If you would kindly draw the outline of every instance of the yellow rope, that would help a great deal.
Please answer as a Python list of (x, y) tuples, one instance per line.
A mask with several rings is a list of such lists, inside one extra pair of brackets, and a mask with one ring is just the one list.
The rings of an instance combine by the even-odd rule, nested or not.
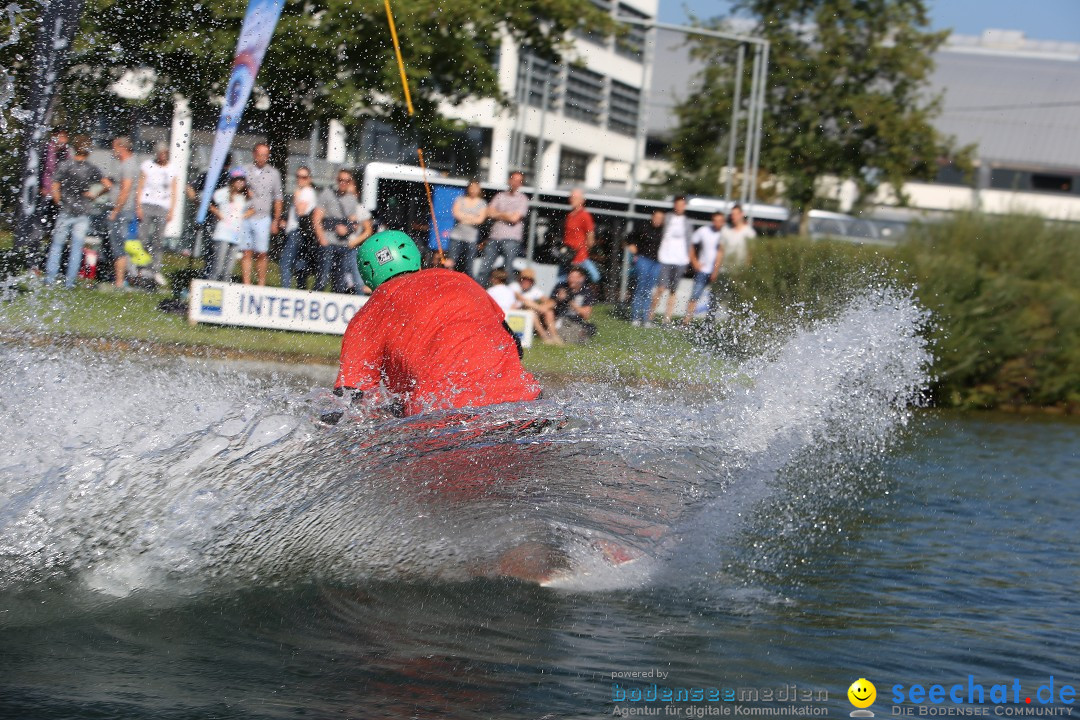
[[(408, 112), (411, 118), (414, 114), (414, 108), (412, 103), (410, 89), (399, 41), (389, 0), (384, 0), (389, 26), (394, 47)], [(427, 177), (427, 170), (422, 148), (418, 146), (417, 150), (424, 185), (432, 223), (434, 229), (437, 245), (437, 252), (436, 261), (441, 264), (444, 256), (441, 237), (433, 204), (432, 192)]]

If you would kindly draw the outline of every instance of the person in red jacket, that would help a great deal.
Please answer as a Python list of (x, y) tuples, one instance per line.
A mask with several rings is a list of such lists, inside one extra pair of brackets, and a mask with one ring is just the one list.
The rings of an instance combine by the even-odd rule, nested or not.
[(358, 265), (365, 284), (374, 292), (349, 323), (343, 341), (335, 393), (353, 392), (353, 401), (382, 384), (397, 397), (403, 415), (412, 415), (431, 410), (481, 406), (538, 399), (542, 388), (522, 365), (520, 342), (505, 323), (504, 313), (487, 292), (469, 276), (444, 268), (421, 269), (420, 252), (409, 236), (399, 231), (386, 231), (370, 237), (357, 251)]

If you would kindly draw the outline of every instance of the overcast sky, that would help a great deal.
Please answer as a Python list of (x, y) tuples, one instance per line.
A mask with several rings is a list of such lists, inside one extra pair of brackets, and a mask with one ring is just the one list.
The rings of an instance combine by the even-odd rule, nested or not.
[[(1025, 3), (1014, 0), (928, 0), (935, 29), (949, 28), (961, 35), (979, 35), (987, 28), (1021, 30), (1031, 39), (1080, 42), (1080, 0), (1029, 0)], [(660, 21), (683, 24), (688, 18), (687, 11), (704, 18), (727, 13), (730, 3), (725, 0), (660, 0)]]

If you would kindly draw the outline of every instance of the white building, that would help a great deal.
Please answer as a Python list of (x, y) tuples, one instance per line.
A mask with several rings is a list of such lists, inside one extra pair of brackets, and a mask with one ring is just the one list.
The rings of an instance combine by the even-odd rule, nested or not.
[[(942, 113), (934, 122), (939, 130), (956, 138), (958, 146), (977, 143), (975, 176), (966, 179), (954, 169), (945, 166), (932, 183), (908, 182), (904, 188), (913, 207), (925, 210), (952, 210), (979, 209), (991, 213), (1030, 212), (1058, 220), (1080, 221), (1080, 99), (1076, 93), (1080, 83), (1080, 43), (1030, 40), (1019, 31), (987, 30), (980, 36), (952, 35), (935, 56), (935, 70), (931, 80), (934, 90), (945, 92)], [(879, 199), (888, 201), (887, 190)]]
[[(584, 32), (572, 32), (573, 47), (557, 65), (521, 52), (515, 43), (508, 41), (501, 44), (496, 63), (501, 91), (514, 102), (506, 109), (493, 99), (478, 99), (456, 106), (446, 104), (440, 109), (446, 116), (461, 120), (470, 127), (465, 137), (474, 150), (481, 180), (502, 184), (513, 169), (525, 172), (528, 184), (540, 190), (574, 186), (616, 189), (628, 188), (635, 157), (644, 152), (643, 139), (639, 150), (637, 127), (647, 79), (644, 61), (647, 30), (632, 26), (626, 35), (617, 38)], [(378, 122), (368, 122), (360, 134), (357, 161), (377, 160), (410, 162), (411, 149), (395, 130)], [(589, 0), (602, 10), (619, 17), (654, 20), (659, 0)], [(459, 174), (455, 161), (441, 166)], [(647, 174), (639, 167), (639, 179)]]

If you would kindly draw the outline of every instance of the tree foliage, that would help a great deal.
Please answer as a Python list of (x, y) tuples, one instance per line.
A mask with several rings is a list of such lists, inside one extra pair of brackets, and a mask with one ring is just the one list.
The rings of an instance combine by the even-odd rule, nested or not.
[[(130, 112), (129, 104), (106, 91), (131, 68), (151, 68), (157, 76), (152, 96), (142, 103), (144, 110), (166, 112), (176, 93), (188, 97), (197, 126), (210, 127), (217, 119), (247, 3), (232, 0), (88, 0), (65, 74), (58, 108), (61, 121), (74, 126), (90, 122), (99, 111), (115, 116)], [(316, 121), (337, 118), (349, 126), (364, 117), (375, 116), (406, 125), (404, 99), (382, 0), (288, 0), (266, 56), (245, 116), (277, 138), (304, 136)], [(393, 0), (392, 4), (416, 108), (416, 118), (407, 124), (420, 137), (438, 136), (450, 125), (436, 111), (441, 100), (456, 103), (479, 96), (501, 98), (495, 61), (501, 41), (506, 37), (523, 49), (554, 60), (567, 51), (566, 34), (581, 25), (611, 33), (615, 23), (592, 4), (566, 0), (475, 0), (466, 4), (449, 0)], [(0, 65), (13, 72), (18, 88), (17, 104), (24, 100), (38, 7), (30, 1), (20, 20), (24, 30), (18, 42), (0, 50)], [(259, 98), (270, 101), (267, 110), (257, 110)]]
[[(732, 10), (757, 20), (753, 33), (771, 42), (760, 165), (782, 181), (787, 202), (803, 213), (825, 201), (821, 180), (827, 176), (853, 180), (864, 198), (886, 182), (899, 189), (907, 179), (933, 177), (941, 160), (948, 157), (965, 165), (972, 148), (955, 151), (952, 140), (943, 136), (931, 124), (940, 109), (940, 97), (928, 93), (928, 77), (933, 68), (932, 55), (949, 33), (930, 31), (925, 0), (738, 0)], [(703, 39), (694, 41), (693, 55), (710, 62), (697, 80), (699, 89), (677, 107), (678, 125), (670, 156), (675, 168), (671, 181), (690, 191), (715, 193), (726, 157), (726, 142), (717, 144), (729, 125), (734, 81), (734, 50), (731, 45)], [(743, 88), (749, 88), (749, 52)], [(714, 20), (712, 27), (724, 27), (724, 20)]]

